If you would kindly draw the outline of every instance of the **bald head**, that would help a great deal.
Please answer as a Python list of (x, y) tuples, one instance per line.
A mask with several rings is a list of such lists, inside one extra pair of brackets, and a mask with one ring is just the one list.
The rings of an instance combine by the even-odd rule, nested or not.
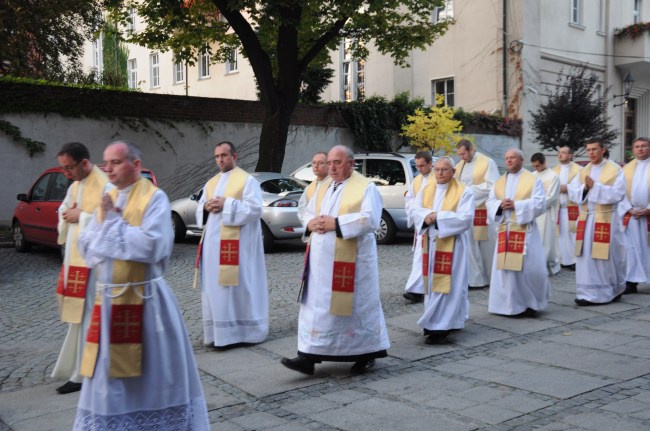
[(505, 163), (507, 168), (509, 172), (513, 174), (518, 173), (521, 169), (523, 165), (524, 156), (522, 151), (518, 149), (514, 148), (506, 151), (505, 156)]

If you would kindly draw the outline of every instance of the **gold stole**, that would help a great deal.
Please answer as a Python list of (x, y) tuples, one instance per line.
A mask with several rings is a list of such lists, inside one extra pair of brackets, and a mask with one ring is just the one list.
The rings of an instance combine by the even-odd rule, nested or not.
[[(77, 242), (80, 231), (80, 223), (75, 223), (68, 227), (73, 230), (71, 243), (66, 245), (67, 263), (62, 265), (57, 284), (56, 291), (59, 305), (60, 317), (63, 322), (77, 324), (81, 323), (85, 305), (85, 300), (90, 271), (77, 248)], [(102, 194), (108, 180), (106, 176), (97, 166), (93, 166), (92, 170), (83, 181), (83, 194), (78, 201), (78, 195), (79, 181), (75, 181), (70, 187), (74, 202), (83, 212), (92, 213), (99, 207), (102, 199)]]
[[(637, 160), (635, 159), (626, 164), (623, 170), (625, 176), (626, 184), (626, 191), (628, 199), (631, 201), (631, 193), (634, 174), (637, 167)], [(626, 229), (632, 216), (628, 213), (625, 213), (623, 220), (623, 224)], [(646, 217), (647, 221), (648, 229), (648, 241), (650, 244), (650, 217)], [(650, 168), (649, 167), (648, 178), (648, 189), (650, 193)]]
[[(595, 215), (594, 232), (591, 257), (594, 259), (609, 260), (609, 254), (611, 231), (611, 213), (613, 209), (613, 205), (609, 204), (596, 204), (594, 209)], [(587, 203), (582, 203), (576, 237), (576, 247), (575, 256), (581, 256), (583, 247), (584, 235), (588, 213), (588, 207)], [(604, 165), (600, 174), (598, 182), (605, 185), (613, 185), (615, 181), (620, 168), (612, 162), (604, 159)], [(581, 183), (584, 184), (586, 176), (590, 175), (592, 165), (591, 163), (580, 171), (579, 176)]]
[[(569, 224), (569, 229), (571, 233), (576, 233), (577, 222), (579, 215), (579, 205), (569, 200), (567, 202), (567, 209)], [(567, 181), (567, 185), (571, 183), (574, 178), (582, 168), (576, 163), (570, 161), (568, 177)], [(559, 234), (560, 217), (561, 211), (561, 206), (558, 210), (558, 220), (556, 226), (556, 234), (560, 235)], [(561, 164), (552, 168), (555, 173), (559, 176), (561, 175)]]
[[(335, 244), (332, 285), (332, 294), (330, 308), (330, 314), (340, 316), (352, 316), (353, 310), (357, 248), (357, 238), (344, 239), (336, 237)], [(360, 212), (363, 195), (370, 181), (365, 177), (354, 170), (342, 191), (338, 216)]]
[[(222, 223), (220, 229), (220, 249), (219, 272), (219, 284), (222, 286), (239, 286), (239, 272), (240, 226), (227, 226)], [(242, 199), (244, 188), (249, 174), (239, 167), (235, 167), (231, 171), (224, 193), (224, 197), (228, 197), (238, 200)], [(206, 183), (206, 199), (212, 198), (215, 189), (220, 179), (221, 172)]]
[[(523, 267), (523, 262), (526, 239), (526, 233), (527, 225), (521, 225), (517, 223), (515, 210), (510, 210), (511, 218), (511, 223), (503, 223), (499, 225), (497, 253), (497, 270), (502, 270), (521, 271)], [(516, 201), (530, 199), (532, 194), (535, 183), (537, 177), (533, 174), (526, 170), (522, 170), (519, 179), (515, 193), (514, 200)], [(505, 195), (507, 175), (502, 175), (495, 184), (495, 196), (500, 200), (504, 200)]]
[(413, 183), (413, 187), (414, 195), (417, 195), (421, 189), (424, 178), (424, 177), (421, 173), (414, 178)]
[[(484, 204), (476, 208), (473, 223), (473, 239), (476, 241), (484, 241), (488, 239), (487, 210), (486, 205)], [(474, 159), (475, 159), (473, 170), (473, 178), (472, 185), (478, 185), (485, 182), (485, 176), (487, 173), (489, 165), (489, 159), (485, 156), (475, 151)], [(466, 161), (462, 160), (456, 168), (455, 178), (460, 182), (460, 177)]]
[[(110, 328), (109, 377), (114, 378), (136, 377), (142, 375), (142, 337), (144, 285), (129, 286), (128, 283), (140, 283), (145, 281), (147, 264), (135, 261), (113, 260), (112, 283), (122, 285), (110, 288), (111, 303), (110, 316)], [(140, 226), (146, 210), (154, 194), (158, 189), (148, 179), (140, 178), (129, 193), (125, 207), (122, 211), (122, 217), (131, 226)], [(93, 377), (99, 351), (101, 328), (102, 294), (97, 294), (81, 364), (80, 375), (87, 377)], [(113, 188), (109, 193), (114, 202), (117, 200), (118, 190)]]
[[(321, 181), (321, 185), (318, 189), (318, 192), (316, 204), (316, 210), (315, 214), (320, 214), (320, 207), (324, 196), (326, 192), (332, 181), (331, 177), (328, 177)], [(309, 184), (305, 190), (306, 198), (308, 203), (313, 197), (317, 187), (317, 180), (315, 180)]]
[[(443, 238), (437, 237), (436, 242), (433, 273), (432, 292), (444, 294), (450, 293), (454, 245), (455, 245), (455, 235)], [(465, 189), (465, 185), (452, 178), (445, 193), (441, 207), (441, 211), (456, 211), (460, 199)], [(429, 255), (429, 239), (428, 230), (422, 236), (423, 277), (424, 285), (428, 287)], [(431, 209), (435, 200), (436, 189), (437, 183), (430, 183), (423, 189), (423, 208)]]

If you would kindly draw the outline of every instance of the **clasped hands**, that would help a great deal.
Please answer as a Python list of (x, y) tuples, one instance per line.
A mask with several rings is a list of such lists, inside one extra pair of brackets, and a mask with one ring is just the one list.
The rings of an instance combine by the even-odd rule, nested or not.
[(429, 226), (434, 224), (435, 223), (437, 219), (437, 215), (436, 212), (431, 212), (425, 217), (424, 222), (425, 224)]
[(314, 218), (309, 221), (307, 227), (311, 232), (315, 232), (321, 234), (332, 231), (336, 231), (336, 220), (333, 216), (322, 215)]
[(501, 201), (500, 207), (504, 210), (514, 210), (515, 208), (515, 201), (514, 201), (510, 199), (505, 199)]
[(640, 208), (642, 209), (631, 209), (627, 212), (636, 219), (637, 219), (644, 216), (650, 216), (650, 209), (646, 209)]
[(218, 196), (207, 200), (204, 205), (204, 210), (211, 213), (218, 213), (222, 211), (224, 207), (225, 201), (225, 197)]
[(81, 211), (82, 212), (80, 208), (77, 208), (77, 204), (75, 201), (71, 207), (65, 210), (61, 213), (62, 217), (63, 220), (68, 223), (78, 223), (80, 215)]
[(100, 207), (101, 210), (103, 215), (102, 220), (105, 220), (108, 213), (108, 212), (113, 211), (119, 213), (121, 212), (121, 209), (114, 206), (113, 200), (109, 194), (104, 194), (102, 198), (102, 201)]
[(591, 189), (594, 185), (595, 181), (589, 176), (586, 176), (585, 179), (585, 187), (587, 190)]

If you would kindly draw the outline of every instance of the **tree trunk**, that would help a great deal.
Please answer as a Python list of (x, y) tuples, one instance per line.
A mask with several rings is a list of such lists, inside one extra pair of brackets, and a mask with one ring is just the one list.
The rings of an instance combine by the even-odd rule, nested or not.
[(276, 110), (272, 111), (267, 110), (262, 126), (260, 137), (258, 161), (255, 171), (281, 172), (284, 158), (289, 127), (293, 109), (290, 111), (285, 107), (280, 106)]

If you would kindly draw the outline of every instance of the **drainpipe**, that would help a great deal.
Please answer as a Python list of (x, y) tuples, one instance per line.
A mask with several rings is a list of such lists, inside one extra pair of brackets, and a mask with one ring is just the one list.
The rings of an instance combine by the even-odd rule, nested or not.
[(502, 114), (504, 117), (507, 115), (508, 109), (507, 104), (508, 104), (507, 71), (507, 0), (503, 0), (503, 6), (502, 39), (502, 78), (503, 82), (502, 97)]

